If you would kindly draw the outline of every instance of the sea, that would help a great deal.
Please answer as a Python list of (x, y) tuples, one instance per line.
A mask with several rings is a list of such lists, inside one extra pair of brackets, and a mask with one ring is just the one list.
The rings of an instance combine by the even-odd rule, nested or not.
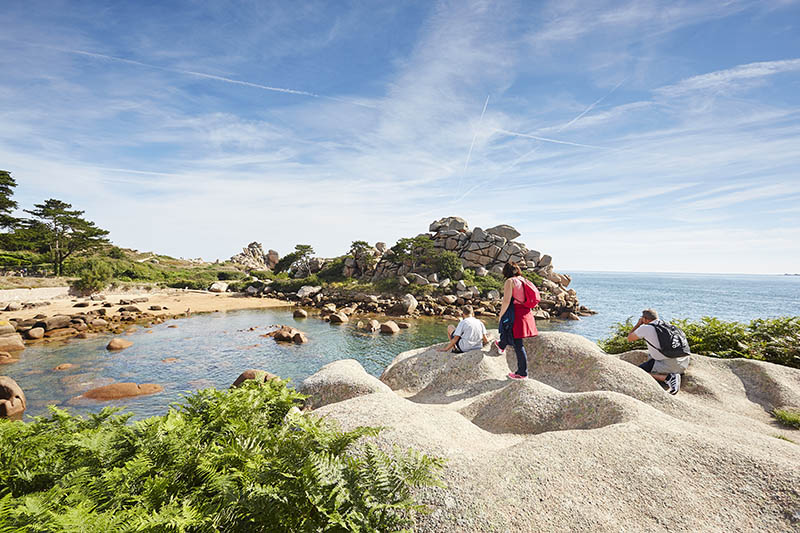
[[(296, 385), (324, 365), (339, 359), (352, 358), (358, 360), (368, 373), (378, 376), (396, 355), (404, 351), (445, 341), (445, 320), (423, 318), (412, 322), (410, 328), (391, 336), (359, 331), (356, 327), (358, 318), (344, 325), (333, 325), (315, 318), (294, 319), (291, 307), (204, 314), (138, 330), (125, 338), (135, 342), (132, 347), (119, 352), (108, 352), (105, 347), (110, 337), (71, 341), (63, 345), (31, 346), (23, 352), (19, 362), (6, 365), (0, 371), (16, 380), (28, 396), (27, 416), (46, 415), (51, 404), (81, 415), (97, 412), (108, 404), (134, 413), (134, 420), (161, 414), (192, 391), (208, 387), (227, 388), (244, 369), (259, 368), (289, 379)], [(538, 321), (540, 330), (576, 333), (595, 341), (607, 337), (615, 323), (639, 316), (644, 308), (654, 308), (665, 319), (681, 318), (696, 319), (706, 316), (745, 322), (758, 318), (800, 315), (800, 276), (593, 272), (573, 271), (571, 287), (576, 290), (581, 303), (596, 311), (596, 315), (577, 321)], [(80, 399), (79, 395), (90, 388), (117, 382), (157, 383), (165, 389), (161, 393), (113, 402), (97, 402)], [(274, 326), (286, 323), (306, 332), (310, 341), (303, 345), (284, 345), (262, 336)], [(64, 371), (53, 371), (61, 363), (73, 363), (73, 367)], [(496, 321), (486, 320), (487, 328), (496, 327)]]

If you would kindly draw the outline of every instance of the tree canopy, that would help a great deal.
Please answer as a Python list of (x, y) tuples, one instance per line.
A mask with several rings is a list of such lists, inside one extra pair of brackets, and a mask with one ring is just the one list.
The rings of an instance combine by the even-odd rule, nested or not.
[(18, 221), (15, 217), (11, 216), (11, 212), (19, 207), (17, 202), (12, 199), (16, 182), (9, 172), (4, 170), (0, 170), (0, 228), (13, 228)]
[(77, 252), (89, 251), (110, 244), (106, 237), (109, 232), (98, 227), (92, 222), (82, 218), (84, 211), (73, 210), (71, 204), (55, 199), (49, 199), (41, 204), (34, 204), (34, 209), (25, 211), (34, 217), (23, 221), (20, 233), (30, 239), (29, 243), (31, 248), (45, 248), (50, 257), (56, 275), (62, 275), (65, 260)]

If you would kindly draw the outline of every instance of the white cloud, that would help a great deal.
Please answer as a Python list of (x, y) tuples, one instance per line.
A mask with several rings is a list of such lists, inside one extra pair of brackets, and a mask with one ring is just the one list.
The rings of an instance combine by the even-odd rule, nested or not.
[(762, 83), (764, 78), (783, 73), (800, 71), (800, 59), (782, 60), (758, 62), (740, 65), (730, 69), (722, 70), (696, 76), (683, 80), (676, 84), (660, 88), (655, 91), (658, 95), (669, 98), (675, 98), (699, 91), (726, 91), (734, 89), (751, 88), (755, 84)]

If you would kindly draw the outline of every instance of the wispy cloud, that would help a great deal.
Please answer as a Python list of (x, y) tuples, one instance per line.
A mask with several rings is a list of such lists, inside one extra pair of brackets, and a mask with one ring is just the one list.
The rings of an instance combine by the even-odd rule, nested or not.
[(748, 87), (755, 83), (759, 83), (765, 78), (783, 73), (800, 71), (800, 59), (783, 60), (759, 62), (740, 65), (730, 69), (722, 70), (691, 77), (676, 84), (667, 86), (657, 89), (656, 93), (662, 96), (673, 98), (697, 91), (723, 91), (735, 88), (741, 88), (746, 83)]

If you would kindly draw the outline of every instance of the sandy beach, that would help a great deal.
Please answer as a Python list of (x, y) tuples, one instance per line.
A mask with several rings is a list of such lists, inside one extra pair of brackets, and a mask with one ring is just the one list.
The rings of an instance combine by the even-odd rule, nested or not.
[[(121, 300), (129, 300), (146, 297), (148, 301), (134, 304), (142, 310), (157, 316), (171, 316), (188, 311), (195, 313), (270, 308), (288, 306), (292, 304), (277, 299), (245, 297), (235, 293), (214, 293), (203, 291), (172, 289), (163, 289), (155, 291), (111, 291), (101, 293), (106, 300), (98, 301), (68, 295), (68, 288), (17, 289), (0, 291), (0, 302), (6, 304), (12, 302), (50, 302), (50, 304), (24, 310), (0, 312), (0, 319), (16, 318), (21, 319), (28, 319), (40, 314), (51, 316), (62, 314), (75, 314), (99, 308), (107, 302), (117, 305)], [(89, 302), (89, 307), (74, 307), (79, 302)], [(161, 306), (163, 310), (149, 310), (149, 306)]]

